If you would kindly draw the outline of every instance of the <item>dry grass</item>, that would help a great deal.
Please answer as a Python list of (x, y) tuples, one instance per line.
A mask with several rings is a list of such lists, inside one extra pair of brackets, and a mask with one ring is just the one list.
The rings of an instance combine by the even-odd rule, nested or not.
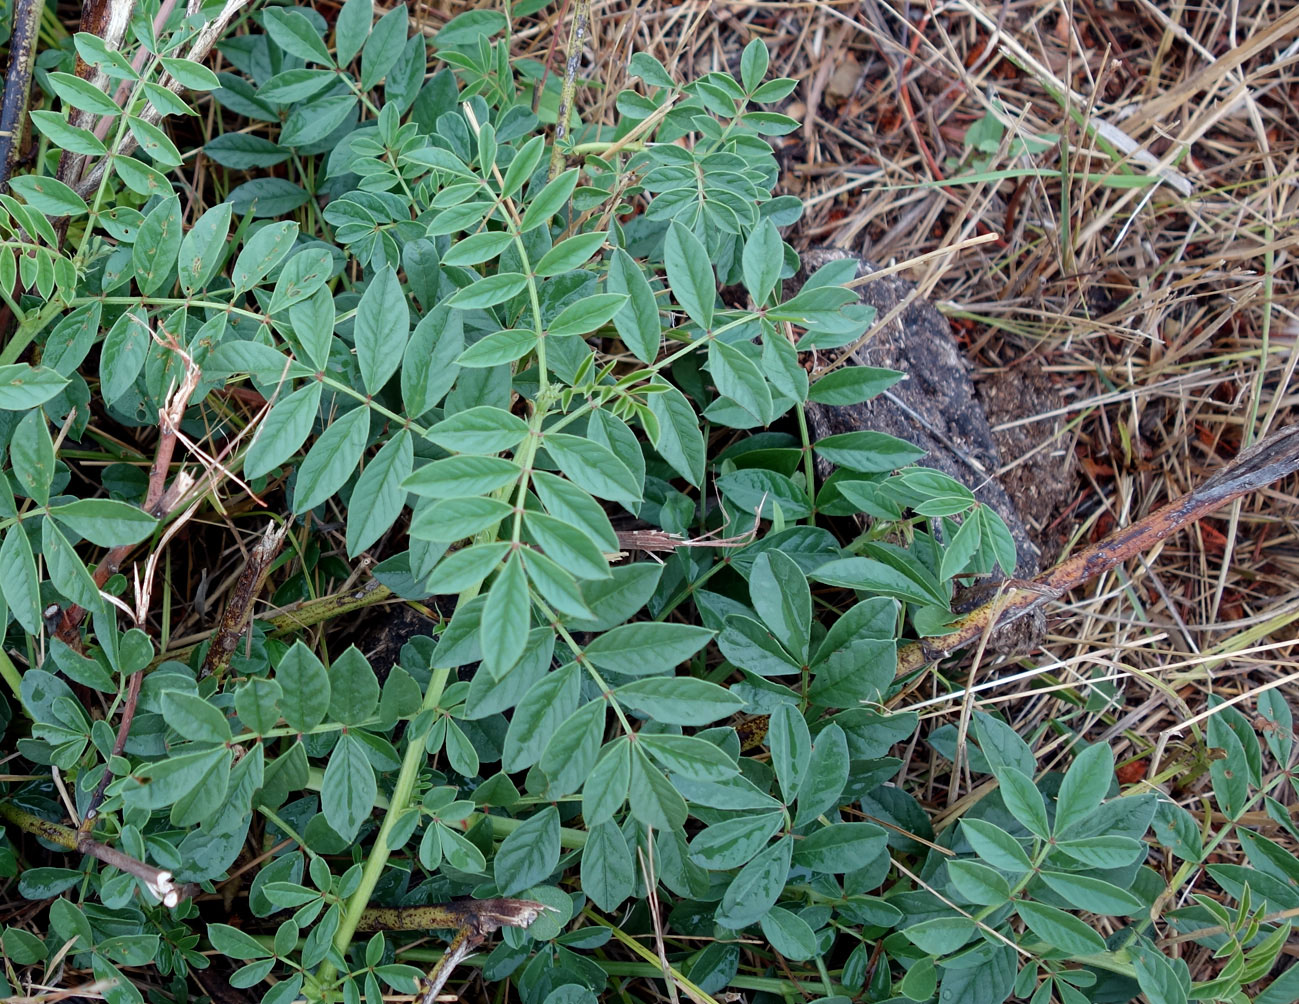
[[(1267, 431), (1293, 421), (1292, 377), (1299, 354), (1299, 268), (1293, 252), (1299, 219), (1299, 8), (1264, 0), (1192, 7), (1151, 0), (948, 0), (940, 5), (884, 0), (763, 2), (591, 0), (586, 40), (579, 54), (577, 106), (585, 124), (611, 124), (631, 53), (653, 53), (679, 80), (737, 66), (744, 43), (761, 37), (772, 52), (772, 71), (801, 81), (786, 108), (804, 127), (776, 142), (785, 190), (805, 200), (805, 218), (790, 238), (798, 247), (839, 246), (901, 271), (946, 312), (979, 378), (1019, 369), (1050, 382), (1056, 435), (1030, 447), (1078, 457), (1072, 498), (1053, 515), (1065, 552), (1133, 521), (1183, 493)], [(1074, 735), (1113, 745), (1124, 785), (1155, 785), (1202, 820), (1209, 810), (1202, 715), (1214, 694), (1253, 717), (1255, 692), (1277, 686), (1295, 696), (1299, 547), (1293, 484), (1283, 484), (1196, 526), (1053, 607), (1046, 644), (1018, 666), (962, 665), (950, 680), (935, 676), (907, 699), (931, 726), (966, 722), (975, 708), (999, 711), (1037, 747), (1044, 769), (1064, 764)], [(987, 787), (916, 743), (905, 749), (908, 788), (948, 824)], [(518, 27), (515, 52), (561, 74), (576, 0), (550, 4)], [(427, 0), (412, 6), (430, 35), (457, 13), (495, 0)], [(1216, 971), (1208, 952), (1188, 942), (1180, 946), (1197, 979)], [(1178, 887), (1175, 905), (1213, 885), (1198, 875)], [(1225, 860), (1244, 860), (1229, 830), (1216, 849)], [(1288, 785), (1274, 791), (1281, 802), (1295, 801)], [(1015, 421), (1037, 418), (1038, 401)], [(1270, 779), (1287, 766), (1266, 761)]]

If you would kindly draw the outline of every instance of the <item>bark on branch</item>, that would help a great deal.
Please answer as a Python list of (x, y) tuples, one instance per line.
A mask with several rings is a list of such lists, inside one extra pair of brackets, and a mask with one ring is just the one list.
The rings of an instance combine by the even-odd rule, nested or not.
[(1076, 587), (1145, 552), (1164, 539), (1230, 503), (1299, 470), (1299, 425), (1282, 429), (1244, 451), (1198, 487), (1133, 524), (1120, 529), (1028, 581), (1013, 580), (999, 595), (959, 620), (952, 633), (903, 646), (898, 653), (897, 675), (904, 675), (976, 641), (986, 633), (1017, 620), (1046, 603), (1063, 596)]
[(175, 907), (182, 899), (191, 897), (199, 890), (196, 884), (176, 884), (171, 872), (144, 863), (108, 845), (93, 839), (85, 828), (75, 829), (43, 819), (8, 802), (0, 801), (0, 817), (24, 831), (70, 851), (85, 854), (142, 880), (149, 891), (167, 907)]
[(398, 930), (455, 929), (457, 933), (441, 958), (423, 981), (418, 1004), (433, 1004), (455, 968), (502, 926), (526, 927), (535, 921), (546, 908), (543, 904), (526, 900), (496, 898), (481, 900), (460, 900), (451, 903), (422, 907), (382, 908), (370, 907), (363, 912), (358, 927), (359, 931)]

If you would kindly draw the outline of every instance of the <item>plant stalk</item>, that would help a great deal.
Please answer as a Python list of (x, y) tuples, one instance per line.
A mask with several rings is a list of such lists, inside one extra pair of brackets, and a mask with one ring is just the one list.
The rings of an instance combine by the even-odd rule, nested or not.
[(0, 191), (7, 191), (12, 170), (18, 157), (31, 86), (38, 26), (44, 5), (33, 0), (23, 0), (17, 4), (13, 17), (12, 34), (9, 45), (10, 62), (4, 89), (3, 102), (0, 106)]
[(11, 690), (20, 707), (23, 706), (21, 691), (21, 675), (6, 651), (0, 646), (0, 676)]
[[(425, 756), (425, 741), (434, 724), (431, 718), (427, 727), (418, 734), (408, 734), (408, 743), (389, 806), (364, 868), (359, 886), (349, 900), (333, 942), (338, 954), (344, 956), (359, 925), (391, 852), (389, 838), (397, 819), (408, 806)], [(435, 666), (419, 712), (431, 711), (438, 706), (450, 674), (450, 669)], [(317, 978), (323, 988), (331, 983), (335, 975), (333, 964), (327, 960), (322, 963)]]

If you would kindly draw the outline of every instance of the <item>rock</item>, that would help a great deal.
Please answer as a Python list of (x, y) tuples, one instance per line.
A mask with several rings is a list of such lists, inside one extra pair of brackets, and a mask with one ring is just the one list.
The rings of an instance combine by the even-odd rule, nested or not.
[[(972, 368), (959, 351), (947, 319), (927, 300), (916, 298), (854, 354), (856, 363), (899, 370), (908, 376), (885, 394), (858, 406), (806, 405), (813, 441), (832, 435), (865, 429), (883, 432), (906, 440), (928, 451), (920, 463), (958, 479), (1001, 515), (1016, 542), (1018, 579), (1035, 575), (1055, 556), (1042, 553), (1047, 527), (1057, 514), (1072, 485), (1071, 456), (1063, 459), (1044, 450), (1007, 485), (995, 475), (1006, 459), (1014, 459), (1028, 450), (1018, 445), (1024, 436), (1043, 436), (1042, 430), (1026, 425), (1013, 430), (1006, 439), (1016, 452), (1005, 458), (971, 377)], [(875, 307), (881, 319), (893, 311), (915, 291), (914, 284), (893, 274), (857, 286), (862, 301)], [(811, 272), (832, 260), (857, 259), (857, 277), (869, 276), (875, 267), (854, 254), (839, 249), (815, 249), (803, 254), (803, 270), (795, 280), (799, 286)], [(1028, 627), (1027, 636), (997, 638), (995, 647), (1004, 652), (1028, 650), (1041, 638), (1041, 621)], [(999, 423), (1013, 419), (1013, 394), (1007, 382), (995, 394)], [(1029, 416), (1050, 408), (1041, 403), (1049, 384), (1041, 380), (1032, 385), (1037, 392), (1018, 415)], [(1022, 492), (1031, 504), (1033, 522), (1025, 521), (1018, 503)], [(988, 598), (988, 587), (971, 591), (967, 606), (977, 597)]]

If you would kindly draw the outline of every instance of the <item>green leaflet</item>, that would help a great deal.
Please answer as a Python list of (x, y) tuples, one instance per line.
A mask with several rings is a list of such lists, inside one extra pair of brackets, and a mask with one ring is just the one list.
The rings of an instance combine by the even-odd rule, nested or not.
[[(1293, 758), (1292, 716), (1282, 690), (1260, 690), (1249, 708), (1209, 703), (1202, 814), (1121, 782), (1097, 721), (1117, 694), (1103, 678), (1034, 732), (1012, 704), (972, 713), (969, 730), (889, 709), (916, 680), (897, 678), (899, 645), (947, 631), (957, 590), (1015, 565), (1015, 539), (977, 491), (923, 464), (920, 449), (868, 427), (821, 438), (803, 403), (855, 407), (904, 377), (843, 355), (878, 319), (857, 293), (858, 258), (799, 268), (805, 198), (777, 194), (796, 123), (781, 111), (798, 81), (772, 78), (768, 45), (720, 29), (718, 57), (694, 79), (679, 79), (648, 52), (625, 54), (630, 87), (598, 70), (562, 112), (563, 75), (535, 61), (543, 0), (464, 10), (428, 29), (407, 6), (348, 0), (331, 12), (281, 5), (254, 10), (221, 45), (220, 74), (204, 67), (189, 21), (138, 19), (120, 46), (83, 31), (71, 43), (97, 80), (59, 72), (42, 37), (35, 52), (56, 105), (32, 113), (33, 126), (71, 160), (19, 168), (0, 204), (0, 284), (16, 308), (14, 338), (0, 350), (0, 614), (10, 615), (0, 674), (0, 725), (14, 762), (0, 798), (53, 820), (62, 811), (30, 777), (64, 776), (81, 814), (103, 780), (95, 831), (120, 852), (192, 884), (245, 876), (253, 926), (198, 923), (184, 907), (158, 932), (154, 899), (134, 873), (92, 860), (30, 864), (0, 838), (0, 872), (23, 897), (49, 900), (49, 932), (0, 931), (5, 958), (28, 968), (67, 948), (114, 1004), (138, 1000), (129, 974), (152, 960), (174, 977), (208, 960), (265, 1003), (413, 995), (437, 952), (392, 929), (353, 937), (366, 903), (536, 901), (542, 915), (483, 944), (482, 979), (517, 986), (529, 1004), (586, 1004), (660, 978), (691, 999), (800, 992), (839, 999), (1080, 1004), (1139, 991), (1156, 1004), (1295, 996), (1281, 967), (1296, 863), (1285, 792), (1270, 786)], [(970, 125), (966, 151), (982, 159), (1050, 152), (1052, 137), (1010, 137), (994, 113)], [(258, 579), (241, 576), (251, 518), (284, 513), (287, 544)], [(632, 899), (661, 903), (669, 968), (621, 954), (647, 928)], [(934, 831), (936, 800), (899, 767), (926, 758), (938, 791), (962, 799), (956, 825)], [(227, 669), (204, 677), (205, 647), (237, 616)], [(937, 699), (962, 680), (954, 661), (927, 675)], [(1252, 807), (1276, 829), (1261, 837), (1231, 823)], [(1172, 852), (1181, 869), (1145, 868), (1151, 849)], [(250, 836), (269, 854), (242, 861)], [(197, 116), (186, 91), (211, 92)], [(137, 711), (118, 745), (129, 693)], [(1153, 940), (1175, 929), (1197, 945)]]
[(120, 315), (105, 337), (100, 356), (100, 391), (106, 401), (111, 403), (124, 395), (134, 383), (144, 365), (152, 338), (142, 311), (130, 310)]
[(555, 796), (561, 796), (579, 790), (594, 766), (600, 750), (606, 718), (606, 703), (596, 699), (584, 705), (561, 723), (547, 743), (539, 762), (540, 767), (550, 781), (550, 793)]
[(712, 326), (716, 288), (716, 282), (706, 249), (694, 234), (678, 223), (673, 223), (669, 228), (665, 241), (664, 256), (668, 282), (677, 301), (694, 322), (706, 330)]
[(507, 561), (504, 569), (493, 583), (489, 591), (483, 613), (480, 643), (483, 659), (495, 676), (503, 676), (520, 658), (526, 643), (531, 622), (530, 613), (531, 607), (526, 580), (521, 561), (516, 551)]
[(377, 788), (374, 772), (364, 749), (358, 740), (350, 734), (344, 732), (330, 757), (322, 783), (321, 809), (331, 828), (343, 839), (349, 841), (354, 838), (362, 823), (372, 811)]
[(330, 706), (330, 692), (329, 677), (322, 662), (299, 640), (283, 657), (276, 671), (275, 679), (282, 689), (283, 696), (280, 702), (283, 716), (287, 724), (300, 732), (306, 732), (323, 720)]
[(147, 294), (157, 292), (176, 266), (183, 239), (180, 199), (174, 195), (155, 206), (142, 222), (133, 247), (132, 256), (136, 279), (141, 291)]
[(494, 454), (517, 446), (529, 429), (526, 423), (502, 409), (489, 406), (478, 406), (457, 413), (434, 425), (426, 434), (427, 438), (443, 449), (465, 453)]
[(404, 504), (404, 493), (400, 486), (410, 472), (413, 461), (413, 450), (410, 433), (403, 429), (379, 450), (364, 468), (353, 492), (347, 520), (347, 543), (349, 555), (354, 556), (372, 544), (396, 521)]
[(55, 525), (54, 520), (45, 520), (42, 524), (42, 551), (50, 580), (61, 595), (88, 610), (99, 610), (103, 602), (95, 583), (83, 562), (67, 539)]
[(594, 496), (619, 501), (634, 502), (642, 497), (642, 486), (624, 463), (609, 449), (592, 440), (572, 435), (560, 433), (546, 436), (543, 441), (547, 451), (562, 471), (576, 484)]
[(244, 474), (252, 479), (268, 473), (295, 453), (306, 439), (316, 418), (322, 391), (321, 383), (312, 382), (293, 392), (275, 404), (260, 425), (244, 459)]
[(363, 455), (370, 426), (370, 415), (366, 408), (356, 408), (339, 417), (329, 425), (309, 450), (298, 471), (295, 487), (294, 510), (300, 513), (315, 507), (338, 491), (354, 472)]
[(614, 670), (625, 675), (642, 676), (670, 671), (683, 661), (698, 652), (712, 638), (712, 632), (705, 628), (682, 624), (644, 622), (624, 625), (605, 632), (586, 647), (586, 657), (598, 666)]
[(23, 629), (31, 634), (38, 634), (41, 629), (41, 609), (36, 562), (25, 531), (19, 523), (5, 530), (0, 545), (0, 593)]
[(558, 811), (552, 806), (547, 806), (506, 837), (495, 857), (495, 880), (502, 895), (511, 896), (546, 879), (558, 864), (560, 849)]
[(580, 876), (583, 890), (602, 911), (613, 911), (634, 893), (636, 876), (635, 864), (630, 848), (618, 827), (608, 821), (592, 827), (582, 853)]
[(516, 464), (504, 458), (463, 455), (435, 461), (418, 469), (404, 480), (403, 487), (419, 495), (434, 498), (449, 498), (490, 493), (513, 482), (519, 477), (520, 469)]
[(232, 206), (228, 203), (222, 203), (207, 210), (195, 223), (183, 237), (180, 245), (178, 271), (182, 289), (188, 294), (193, 294), (204, 287), (224, 259), (226, 238), (232, 217)]
[(32, 410), (20, 420), (11, 437), (9, 451), (14, 473), (21, 491), (38, 503), (44, 505), (49, 503), (50, 488), (55, 472), (55, 449), (44, 414), (37, 410)]
[(784, 882), (791, 860), (793, 841), (791, 837), (785, 836), (769, 847), (742, 868), (727, 888), (716, 914), (717, 923), (734, 930), (739, 930), (757, 922), (771, 909), (784, 887)]
[(393, 270), (387, 267), (378, 274), (364, 292), (357, 307), (354, 331), (357, 359), (365, 389), (372, 394), (377, 392), (399, 367), (410, 331), (410, 318), (405, 296)]

